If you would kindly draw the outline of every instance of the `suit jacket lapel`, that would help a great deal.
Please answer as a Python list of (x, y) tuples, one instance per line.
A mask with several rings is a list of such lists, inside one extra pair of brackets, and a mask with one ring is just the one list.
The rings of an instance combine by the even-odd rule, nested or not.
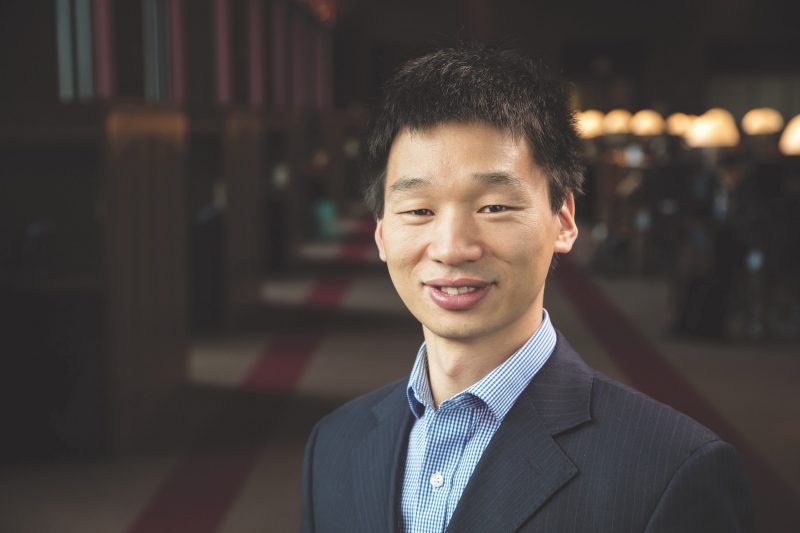
[(358, 521), (362, 524), (358, 531), (396, 531), (399, 523), (397, 512), (409, 432), (413, 418), (409, 408), (405, 394), (406, 382), (403, 382), (373, 408), (376, 423), (372, 430), (359, 445), (353, 448), (351, 456), (352, 471), (361, 474), (353, 485), (355, 506), (359, 511)]
[(487, 448), (472, 475), (447, 528), (447, 532), (474, 531), (491, 531), (499, 533), (515, 531), (561, 487), (577, 473), (577, 468), (558, 446), (553, 436), (590, 420), (591, 371), (560, 335), (553, 354), (509, 412)]

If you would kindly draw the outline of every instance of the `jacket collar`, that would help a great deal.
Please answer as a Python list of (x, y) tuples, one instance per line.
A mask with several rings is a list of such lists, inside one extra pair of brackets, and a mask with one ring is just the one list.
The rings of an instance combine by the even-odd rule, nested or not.
[(515, 531), (536, 512), (558, 490), (575, 476), (579, 470), (557, 444), (553, 437), (590, 421), (592, 372), (559, 332), (556, 347), (549, 360), (516, 402), (488, 446), (469, 481), (447, 528), (448, 532), (471, 531), (492, 531), (500, 533)]
[[(447, 528), (448, 532), (473, 531), (491, 531), (501, 533), (515, 531), (559, 489), (576, 475), (578, 469), (555, 442), (554, 437), (590, 421), (592, 371), (559, 332), (554, 352), (511, 409), (485, 451), (470, 479)], [(363, 531), (397, 531), (399, 522), (398, 512), (408, 437), (413, 419), (406, 397), (407, 381), (401, 381), (372, 409), (376, 424), (360, 444), (352, 449), (353, 470), (363, 472), (365, 477), (353, 486), (358, 509), (369, 510), (360, 519)]]
[(406, 395), (407, 379), (396, 384), (386, 396), (372, 408), (375, 424), (372, 429), (360, 443), (351, 450), (352, 472), (361, 472), (362, 476), (353, 486), (356, 508), (364, 510), (363, 516), (356, 517), (360, 525), (357, 531), (397, 531), (400, 522), (398, 513), (401, 487), (409, 433), (412, 425), (413, 417), (408, 405)]

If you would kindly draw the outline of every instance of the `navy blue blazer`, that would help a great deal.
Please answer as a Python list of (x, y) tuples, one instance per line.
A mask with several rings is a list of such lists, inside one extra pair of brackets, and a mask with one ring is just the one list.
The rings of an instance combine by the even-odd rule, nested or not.
[[(448, 526), (446, 532), (593, 532), (664, 532), (730, 533), (753, 530), (752, 493), (735, 450), (693, 419), (589, 368), (560, 333), (554, 353), (515, 403), (487, 447), (465, 489)], [(399, 507), (407, 442), (413, 418), (406, 399), (406, 379), (349, 402), (320, 421), (312, 431), (306, 449), (303, 470), (301, 528), (304, 533), (375, 533), (400, 531)]]

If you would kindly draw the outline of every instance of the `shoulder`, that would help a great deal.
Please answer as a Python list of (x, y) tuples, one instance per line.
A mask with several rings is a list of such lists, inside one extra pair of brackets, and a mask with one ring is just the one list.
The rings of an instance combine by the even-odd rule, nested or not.
[(617, 497), (624, 493), (635, 495), (643, 504), (642, 509), (648, 515), (646, 531), (725, 532), (753, 531), (752, 492), (742, 461), (735, 449), (702, 424), (689, 416), (642, 393), (596, 372), (593, 387), (595, 401), (594, 418), (602, 445), (615, 451), (603, 455), (602, 460), (615, 470), (612, 493)]
[(570, 413), (584, 409), (580, 423), (554, 431), (554, 438), (582, 475), (566, 489), (565, 494), (592, 499), (589, 514), (600, 520), (609, 516), (624, 517), (643, 527), (647, 523), (660, 525), (674, 513), (660, 511), (674, 511), (696, 521), (700, 527), (653, 529), (683, 531), (740, 531), (739, 526), (721, 530), (698, 514), (703, 512), (746, 524), (749, 519), (749, 487), (741, 461), (734, 449), (704, 425), (678, 410), (590, 368), (564, 340), (560, 338), (560, 343), (547, 379), (549, 390), (538, 394), (549, 398), (548, 411), (564, 410), (561, 405), (571, 405)]
[(633, 429), (632, 433), (637, 435), (640, 431), (655, 432), (654, 435), (666, 439), (664, 444), (668, 445), (684, 442), (693, 449), (718, 438), (712, 431), (686, 414), (635, 389), (619, 382), (599, 372), (593, 371), (592, 400), (592, 412), (593, 420), (617, 428), (624, 426)]
[(559, 334), (559, 342), (552, 358), (553, 367), (549, 373), (554, 377), (548, 378), (549, 382), (558, 384), (558, 390), (586, 406), (587, 429), (598, 438), (608, 438), (615, 442), (629, 441), (648, 445), (649, 449), (669, 449), (686, 456), (695, 449), (710, 441), (719, 440), (714, 433), (696, 420), (674, 408), (608, 376), (589, 367), (563, 337)]
[[(740, 458), (732, 446), (722, 440), (711, 430), (689, 416), (632, 388), (599, 373), (594, 373), (592, 384), (592, 417), (585, 430), (563, 435), (557, 438), (577, 466), (588, 485), (575, 484), (576, 491), (588, 490), (593, 499), (612, 516), (631, 520), (637, 530), (700, 532), (722, 531), (733, 532), (750, 531), (752, 522), (752, 500), (747, 476)], [(602, 481), (603, 490), (590, 489)]]
[(543, 415), (557, 440), (582, 468), (599, 476), (608, 476), (623, 481), (632, 478), (665, 481), (693, 454), (710, 443), (721, 442), (717, 435), (702, 424), (689, 416), (627, 385), (621, 383), (589, 367), (563, 337), (559, 336), (558, 346), (540, 375), (536, 377), (531, 391), (538, 412)]
[(405, 390), (408, 379), (402, 379), (384, 386), (371, 392), (355, 398), (342, 405), (318, 421), (314, 429), (315, 438), (333, 437), (339, 439), (361, 433), (374, 426), (378, 417), (385, 415), (391, 416), (393, 412), (402, 414), (402, 409), (410, 411), (405, 402)]
[[(606, 375), (590, 367), (560, 333), (557, 346), (541, 375), (534, 379), (534, 392), (540, 412), (544, 411), (548, 419), (555, 419), (553, 413), (582, 412), (582, 418), (572, 415), (578, 424), (559, 425), (558, 421), (550, 423), (562, 444), (575, 450), (577, 456), (600, 458), (608, 465), (614, 465), (622, 475), (638, 462), (645, 466), (659, 465), (667, 470), (674, 468), (705, 444), (719, 439), (713, 432), (697, 421), (676, 409)], [(537, 391), (535, 383), (540, 380)]]
[(348, 402), (321, 419), (313, 429), (306, 445), (303, 467), (301, 527), (302, 531), (314, 531), (314, 524), (324, 524), (326, 531), (357, 531), (378, 530), (358, 525), (370, 516), (381, 514), (373, 509), (388, 499), (388, 490), (395, 449), (399, 441), (400, 428), (411, 415), (405, 396), (405, 380), (395, 382)]

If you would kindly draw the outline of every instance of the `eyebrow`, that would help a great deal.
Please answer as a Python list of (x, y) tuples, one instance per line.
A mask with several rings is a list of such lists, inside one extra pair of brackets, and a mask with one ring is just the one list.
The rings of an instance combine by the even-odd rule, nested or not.
[(389, 194), (400, 192), (408, 192), (432, 186), (433, 184), (431, 179), (420, 177), (405, 177), (397, 180), (389, 187)]
[(478, 173), (472, 175), (473, 180), (487, 185), (494, 186), (511, 187), (509, 188), (519, 189), (524, 186), (524, 180), (513, 174), (499, 170), (498, 172)]
[[(480, 184), (484, 184), (490, 186), (506, 187), (514, 189), (522, 189), (525, 181), (513, 174), (503, 171), (494, 171), (485, 173), (476, 173), (471, 176), (472, 180)], [(394, 182), (389, 188), (387, 197), (395, 193), (409, 192), (434, 186), (433, 180), (426, 177), (403, 177)]]

